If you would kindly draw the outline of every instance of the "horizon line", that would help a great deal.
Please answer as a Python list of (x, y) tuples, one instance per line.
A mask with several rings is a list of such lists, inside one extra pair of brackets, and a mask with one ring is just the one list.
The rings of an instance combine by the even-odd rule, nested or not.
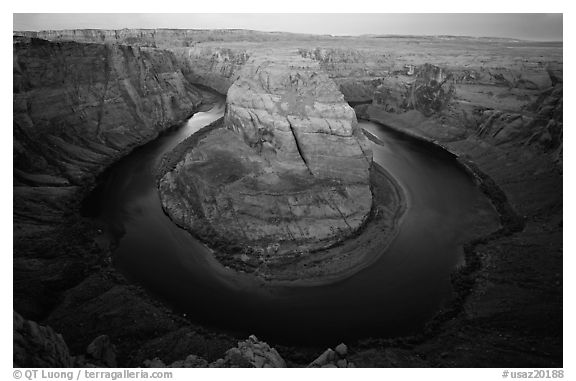
[(465, 35), (443, 34), (396, 34), (392, 33), (376, 34), (367, 33), (354, 35), (352, 34), (331, 34), (309, 33), (303, 33), (284, 31), (279, 30), (275, 31), (267, 31), (254, 29), (238, 28), (214, 28), (210, 29), (202, 28), (177, 28), (160, 27), (156, 28), (77, 28), (55, 29), (46, 29), (32, 30), (28, 29), (22, 30), (13, 29), (13, 33), (22, 32), (33, 32), (37, 33), (44, 32), (71, 31), (91, 30), (108, 31), (133, 30), (180, 30), (203, 31), (244, 31), (264, 33), (282, 33), (296, 35), (303, 35), (322, 36), (336, 38), (349, 37), (353, 38), (364, 37), (374, 38), (383, 37), (451, 37), (477, 39), (494, 39), (509, 40), (523, 42), (550, 42), (563, 43), (563, 39), (547, 39), (537, 40), (523, 39), (514, 37), (502, 36), (479, 36)]

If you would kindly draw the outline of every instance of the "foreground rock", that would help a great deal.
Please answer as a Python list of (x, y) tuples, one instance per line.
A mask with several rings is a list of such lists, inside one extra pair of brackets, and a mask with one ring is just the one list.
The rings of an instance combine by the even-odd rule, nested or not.
[(267, 343), (259, 341), (254, 335), (251, 335), (248, 340), (242, 342), (238, 342), (238, 346), (227, 351), (225, 357), (211, 364), (210, 367), (246, 367), (244, 366), (259, 368), (286, 368), (286, 363), (285, 362), (275, 349), (270, 347)]
[(267, 343), (260, 341), (256, 336), (252, 335), (246, 340), (238, 342), (237, 346), (226, 351), (225, 356), (211, 363), (196, 355), (188, 355), (185, 360), (178, 360), (169, 365), (165, 365), (164, 362), (157, 358), (151, 360), (147, 360), (143, 363), (146, 367), (161, 368), (165, 367), (174, 368), (276, 368), (283, 368), (287, 367), (286, 363), (274, 348), (271, 348)]
[(116, 348), (111, 342), (110, 338), (106, 335), (101, 335), (88, 345), (86, 352), (89, 356), (97, 362), (102, 364), (108, 367), (117, 367), (117, 359)]
[(295, 56), (273, 58), (255, 58), (241, 72), (240, 77), (229, 90), (223, 128), (215, 129), (198, 140), (172, 169), (163, 174), (159, 184), (163, 206), (175, 221), (210, 244), (236, 257), (240, 263), (258, 262), (263, 258), (299, 257), (342, 241), (362, 227), (368, 218), (372, 205), (369, 169), (373, 158), (366, 139), (358, 129), (355, 115), (335, 85), (315, 62)]
[(307, 366), (310, 368), (355, 368), (356, 366), (351, 362), (347, 360), (348, 348), (343, 342), (333, 349), (329, 348), (311, 363)]
[(64, 368), (73, 366), (73, 360), (69, 352), (69, 349), (61, 335), (55, 332), (52, 328), (39, 325), (35, 322), (31, 321), (25, 319), (17, 313), (13, 311), (13, 363), (15, 367), (47, 367), (45, 368), (55, 367)]
[[(15, 367), (65, 368), (74, 366), (81, 367), (94, 367), (117, 368), (117, 350), (115, 346), (107, 335), (97, 336), (88, 346), (85, 352), (72, 356), (68, 347), (62, 336), (48, 326), (42, 326), (33, 321), (25, 319), (17, 313), (13, 311), (13, 363)], [(283, 368), (287, 366), (284, 360), (277, 351), (266, 343), (261, 341), (252, 334), (247, 340), (238, 342), (237, 346), (226, 351), (223, 357), (210, 363), (200, 356), (192, 354), (187, 356), (184, 360), (177, 360), (168, 365), (158, 358), (143, 361), (144, 366), (152, 368), (203, 368), (207, 367), (218, 368), (252, 367), (259, 368)]]

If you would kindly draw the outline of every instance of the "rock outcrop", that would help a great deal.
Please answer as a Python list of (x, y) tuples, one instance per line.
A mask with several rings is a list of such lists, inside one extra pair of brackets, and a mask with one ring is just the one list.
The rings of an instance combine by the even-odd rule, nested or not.
[(263, 257), (298, 257), (309, 252), (327, 247), (354, 233), (365, 223), (372, 206), (369, 169), (373, 158), (366, 139), (358, 129), (355, 115), (335, 85), (315, 62), (295, 56), (273, 58), (255, 58), (243, 68), (239, 78), (228, 91), (227, 108), (224, 120), (225, 129), (217, 129), (204, 137), (160, 180), (160, 190), (164, 208), (175, 221), (211, 244), (217, 243), (242, 263), (258, 262)]
[(94, 339), (88, 346), (86, 350), (87, 355), (95, 362), (107, 367), (111, 367), (113, 368), (117, 367), (117, 350), (114, 344), (112, 344), (110, 339), (108, 335), (101, 335)]
[(14, 156), (16, 180), (25, 183), (59, 186), (81, 183), (88, 178), (92, 178), (106, 166), (132, 148), (156, 137), (159, 132), (189, 117), (202, 101), (202, 93), (186, 80), (173, 55), (169, 52), (118, 45), (82, 44), (72, 42), (54, 43), (33, 39), (29, 41), (17, 40), (14, 45), (13, 65), (14, 69), (13, 97), (14, 119)]
[(181, 67), (184, 75), (188, 81), (196, 84), (200, 84), (215, 90), (222, 94), (226, 94), (231, 85), (235, 82), (241, 69), (248, 61), (251, 53), (246, 49), (241, 47), (237, 48), (233, 48), (206, 46), (198, 46), (200, 47), (180, 48), (171, 47), (169, 49)]
[(27, 320), (14, 311), (13, 314), (13, 363), (14, 367), (25, 367), (48, 368), (53, 367), (64, 368), (73, 366), (73, 359), (65, 342), (62, 336), (49, 327), (42, 326), (33, 321)]
[[(77, 353), (74, 357), (71, 353), (61, 334), (57, 333), (49, 326), (43, 326), (33, 321), (25, 319), (14, 310), (13, 315), (13, 367), (53, 368), (84, 367), (94, 367), (117, 368), (117, 348), (106, 334), (97, 337), (89, 344), (84, 353)], [(236, 346), (227, 350), (223, 357), (210, 363), (203, 358), (193, 354), (189, 355), (183, 360), (177, 360), (168, 365), (158, 358), (151, 360), (145, 360), (143, 366), (153, 368), (208, 368), (235, 368), (239, 367), (262, 368), (286, 368), (287, 364), (277, 351), (252, 334), (247, 340), (239, 341)]]
[(428, 116), (441, 111), (445, 108), (452, 99), (454, 92), (453, 78), (450, 72), (440, 67), (426, 63), (418, 67), (410, 66), (408, 69), (407, 75), (415, 77), (405, 82), (398, 81), (398, 77), (391, 79), (383, 79), (380, 85), (375, 89), (373, 103), (380, 105), (390, 112), (396, 112), (414, 109), (419, 111)]
[(348, 351), (348, 347), (343, 342), (333, 349), (329, 348), (308, 365), (308, 368), (356, 368), (355, 364), (347, 359)]
[(216, 361), (209, 366), (212, 367), (243, 367), (266, 368), (286, 368), (286, 363), (284, 360), (275, 349), (270, 347), (267, 343), (259, 341), (256, 336), (252, 335), (246, 340), (238, 342), (238, 346), (227, 351), (225, 357)]
[(144, 361), (144, 366), (152, 368), (230, 368), (286, 368), (287, 364), (277, 351), (266, 343), (261, 341), (256, 336), (252, 335), (246, 340), (238, 342), (237, 346), (226, 351), (225, 356), (210, 363), (204, 359), (196, 355), (189, 355), (183, 360), (178, 360), (168, 365), (158, 358)]
[(246, 144), (259, 150), (261, 155), (270, 160), (276, 160), (290, 169), (302, 172), (302, 165), (315, 178), (334, 178), (349, 182), (367, 183), (371, 156), (366, 138), (357, 127), (356, 119), (353, 109), (346, 104), (344, 97), (335, 85), (315, 62), (292, 55), (272, 59), (257, 58), (243, 69), (240, 77), (228, 91), (227, 108), (224, 122), (227, 128), (241, 135)]

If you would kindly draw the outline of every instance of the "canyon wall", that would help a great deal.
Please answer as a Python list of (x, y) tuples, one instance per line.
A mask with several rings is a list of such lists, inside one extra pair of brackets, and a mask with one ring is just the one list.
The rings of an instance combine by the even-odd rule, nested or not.
[[(313, 49), (299, 48), (300, 55), (314, 59), (338, 83), (348, 102), (369, 103), (384, 109), (390, 120), (421, 114), (439, 122), (443, 127), (434, 133), (461, 138), (473, 133), (503, 142), (512, 141), (519, 145), (527, 145), (551, 155), (561, 169), (562, 161), (562, 65), (561, 56), (540, 54), (556, 47), (558, 43), (538, 43), (498, 40), (465, 38), (442, 41), (427, 38), (417, 39), (407, 39), (405, 44), (390, 43), (390, 50), (335, 48), (320, 47)], [(469, 42), (467, 54), (454, 55), (463, 50), (462, 44)], [(413, 109), (419, 113), (407, 113)]]
[(200, 47), (182, 48), (177, 48), (171, 47), (167, 49), (172, 53), (182, 69), (183, 74), (188, 81), (208, 87), (220, 93), (225, 95), (230, 87), (238, 77), (238, 73), (250, 57), (250, 51), (241, 47), (235, 47), (229, 48), (225, 47), (199, 46)]
[(34, 175), (50, 175), (56, 177), (52, 181), (78, 184), (89, 178), (130, 149), (154, 137), (161, 131), (189, 117), (202, 101), (202, 93), (186, 80), (171, 53), (165, 51), (147, 50), (128, 46), (67, 43), (50, 43), (40, 40), (14, 43), (14, 126), (15, 140), (14, 155), (16, 178), (26, 182), (34, 182)]
[[(17, 310), (30, 316), (37, 316), (57, 298), (49, 290), (67, 286), (82, 278), (82, 271), (97, 258), (86, 260), (80, 255), (92, 241), (82, 243), (78, 211), (80, 198), (105, 168), (135, 147), (152, 139), (162, 131), (188, 118), (208, 95), (187, 81), (172, 53), (129, 46), (114, 46), (69, 42), (55, 43), (34, 39), (20, 38), (15, 41), (13, 49), (14, 90), (13, 95), (14, 222), (15, 304)], [(76, 251), (66, 247), (72, 240), (83, 248)], [(69, 258), (66, 266), (57, 266), (59, 256)], [(51, 279), (52, 286), (44, 286), (45, 279)]]
[(245, 42), (255, 43), (285, 41), (303, 41), (323, 39), (329, 39), (331, 36), (322, 36), (290, 33), (284, 32), (266, 32), (238, 29), (205, 30), (201, 29), (163, 29), (123, 29), (115, 30), (93, 29), (61, 30), (35, 31), (22, 31), (14, 32), (15, 35), (37, 38), (53, 41), (72, 41), (86, 43), (108, 43), (159, 48), (176, 47), (190, 47), (199, 43), (214, 42), (224, 43)]
[[(137, 48), (150, 54), (162, 55), (170, 58), (184, 76), (188, 82), (205, 86), (225, 95), (228, 89), (237, 78), (237, 72), (247, 61), (250, 55), (249, 50), (249, 45), (243, 44), (236, 45), (237, 41), (268, 42), (290, 39), (294, 35), (287, 33), (269, 33), (241, 30), (217, 30), (149, 29), (97, 30), (87, 29), (85, 30), (68, 30), (29, 32), (23, 31), (14, 33), (15, 37), (28, 39), (33, 38), (56, 42), (76, 42), (85, 44), (104, 45), (111, 46), (118, 45)], [(226, 46), (210, 44), (216, 42), (222, 42), (230, 45)], [(296, 35), (305, 39), (305, 35)]]
[[(110, 247), (100, 246), (101, 233), (91, 220), (81, 216), (81, 202), (104, 169), (136, 147), (149, 141), (168, 128), (177, 125), (194, 113), (202, 102), (214, 102), (214, 95), (198, 88), (187, 80), (174, 55), (166, 51), (127, 46), (48, 41), (16, 37), (13, 49), (14, 75), (13, 89), (14, 115), (13, 231), (14, 361), (15, 366), (72, 366), (66, 345), (72, 353), (84, 353), (96, 336), (108, 335), (118, 348), (118, 364), (141, 367), (144, 360), (158, 356), (165, 360), (175, 361), (192, 353), (201, 353), (210, 361), (216, 361), (236, 340), (225, 336), (215, 336), (193, 325), (154, 300), (139, 288), (131, 284), (111, 266)], [(25, 319), (31, 319), (62, 333), (66, 343), (49, 328), (40, 328)], [(76, 358), (74, 365), (86, 366)], [(88, 363), (104, 366), (93, 359)]]
[[(71, 349), (80, 354), (95, 337), (105, 333), (122, 346), (119, 363), (139, 366), (155, 352), (168, 364), (195, 352), (216, 360), (235, 340), (192, 325), (154, 301), (110, 267), (109, 253), (95, 245), (96, 230), (79, 215), (78, 200), (85, 186), (110, 163), (191, 113), (205, 95), (190, 83), (199, 83), (224, 93), (232, 88), (232, 103), (240, 107), (227, 115), (231, 129), (218, 132), (247, 156), (241, 168), (270, 168), (267, 159), (284, 154), (303, 180), (325, 172), (319, 160), (308, 174), (304, 158), (314, 156), (314, 150), (297, 154), (297, 131), (292, 141), (261, 133), (277, 118), (268, 105), (274, 94), (258, 77), (232, 86), (245, 66), (260, 51), (291, 50), (313, 61), (338, 85), (347, 102), (371, 103), (356, 107), (357, 115), (447, 148), (484, 177), (483, 187), (502, 190), (492, 201), (513, 207), (522, 222), (512, 225), (503, 219), (504, 230), (493, 237), (465, 245), (466, 265), (453, 277), (457, 303), (440, 315), (422, 337), (405, 341), (375, 338), (361, 342), (353, 348), (351, 358), (358, 366), (455, 366), (459, 367), (562, 366), (562, 175), (563, 135), (562, 44), (440, 37), (370, 38), (323, 38), (295, 37), (294, 44), (274, 33), (256, 43), (258, 36), (243, 32), (196, 32), (122, 31), (61, 31), (14, 33), (57, 40), (76, 40), (91, 43), (51, 42), (17, 37), (14, 51), (14, 307), (21, 315), (49, 324), (62, 333)], [(216, 135), (197, 150), (217, 157), (221, 141)], [(207, 157), (189, 156), (180, 168)], [(233, 173), (223, 173), (222, 183), (234, 183)], [(15, 330), (21, 330), (22, 320), (15, 317)], [(242, 99), (245, 91), (255, 95), (253, 100)]]

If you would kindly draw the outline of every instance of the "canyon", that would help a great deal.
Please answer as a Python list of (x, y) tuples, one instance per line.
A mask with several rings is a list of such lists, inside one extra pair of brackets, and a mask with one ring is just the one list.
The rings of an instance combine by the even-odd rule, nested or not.
[[(291, 56), (257, 57), (253, 55), (240, 72), (239, 79), (228, 89), (223, 128), (216, 129), (184, 149), (182, 157), (173, 161), (173, 169), (164, 171), (158, 184), (164, 208), (173, 220), (207, 242), (218, 245), (217, 255), (223, 263), (249, 271), (250, 267), (266, 278), (278, 278), (287, 263), (317, 260), (315, 253), (341, 242), (364, 226), (372, 209), (372, 193), (369, 179), (372, 155), (365, 136), (358, 128), (354, 112), (335, 85), (313, 60)], [(311, 268), (306, 265), (290, 269), (296, 280), (305, 280)], [(384, 181), (379, 191), (397, 193), (392, 184)], [(399, 200), (394, 200), (388, 207), (393, 211), (400, 208)], [(383, 229), (381, 234), (391, 237), (393, 232)], [(346, 272), (336, 266), (334, 270), (339, 273)], [(355, 257), (360, 264), (363, 256), (359, 255)], [(330, 256), (331, 262), (338, 259)]]
[[(196, 324), (178, 314), (125, 277), (110, 263), (114, 245), (102, 245), (97, 227), (81, 214), (81, 203), (112, 163), (215, 102), (216, 93), (227, 94), (226, 114), (199, 138), (186, 140), (168, 156), (157, 177), (163, 207), (174, 221), (209, 243), (227, 238), (217, 258), (229, 266), (273, 279), (289, 268), (288, 279), (319, 275), (293, 264), (294, 257), (339, 245), (370, 226), (377, 194), (395, 194), (398, 190), (393, 181), (381, 175), (377, 191), (370, 147), (355, 119), (371, 120), (452, 153), (491, 201), (499, 217), (500, 227), (491, 233), (483, 233), (463, 244), (465, 263), (450, 276), (455, 295), (420, 332), (400, 337), (367, 337), (350, 344), (346, 359), (358, 366), (493, 366), (562, 366), (562, 45), (501, 39), (478, 39), (462, 37), (336, 37), (245, 31), (143, 30), (14, 32), (14, 299), (15, 329), (22, 330), (24, 318), (49, 326), (42, 340), (57, 342), (80, 354), (98, 337), (106, 334), (118, 349), (118, 365), (140, 366), (157, 356), (165, 365), (198, 355), (208, 364), (219, 360), (239, 342), (235, 337)], [(306, 366), (325, 351), (325, 347), (298, 347), (273, 344), (289, 366)], [(402, 194), (386, 200), (389, 218), (400, 217)], [(47, 364), (71, 365), (70, 354), (62, 349)], [(21, 355), (18, 365), (41, 366), (41, 357)], [(397, 227), (387, 225), (378, 245), (387, 245)], [(286, 242), (295, 238), (303, 254)], [(201, 200), (195, 207), (179, 207), (193, 200)], [(244, 191), (256, 198), (233, 198)], [(241, 225), (232, 211), (243, 211)], [(341, 342), (335, 329), (334, 344)], [(315, 216), (303, 224), (304, 215)]]

